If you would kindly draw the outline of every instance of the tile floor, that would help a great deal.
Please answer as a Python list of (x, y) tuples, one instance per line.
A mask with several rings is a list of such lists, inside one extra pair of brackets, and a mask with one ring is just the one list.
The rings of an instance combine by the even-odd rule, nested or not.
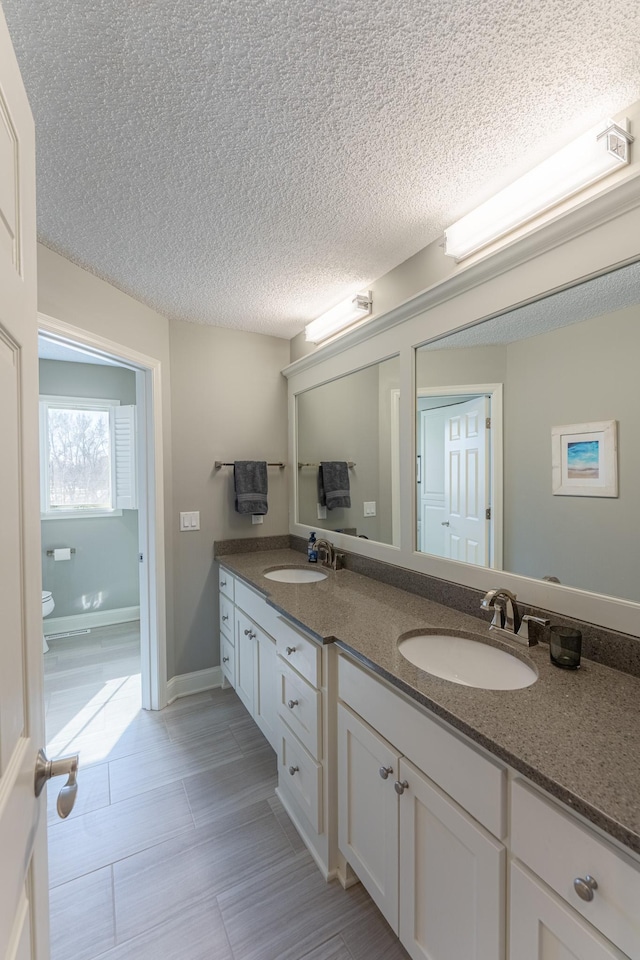
[(59, 820), (55, 811), (56, 789), (48, 789), (52, 960), (307, 960), (399, 960), (408, 956), (360, 884), (345, 892), (337, 882), (325, 883), (275, 795), (276, 756), (232, 690), (217, 690), (179, 700), (159, 713), (141, 711), (137, 623), (93, 630), (90, 635), (52, 641), (45, 659), (46, 720), (49, 757), (79, 750), (81, 763), (77, 804), (67, 821)]

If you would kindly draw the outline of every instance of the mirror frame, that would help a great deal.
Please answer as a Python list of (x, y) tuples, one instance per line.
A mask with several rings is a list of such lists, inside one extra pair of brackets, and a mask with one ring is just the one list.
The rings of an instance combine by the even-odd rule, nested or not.
[[(416, 499), (414, 495), (416, 359), (417, 348), (466, 327), (472, 326), (621, 267), (640, 260), (637, 239), (640, 233), (640, 163), (636, 164), (626, 180), (517, 240), (505, 243), (498, 251), (451, 268), (450, 275), (404, 303), (344, 334), (282, 370), (289, 382), (289, 463), (297, 464), (296, 423), (296, 394), (396, 354), (400, 354), (400, 447), (401, 535), (399, 548), (334, 533), (332, 539), (338, 548), (445, 580), (485, 591), (500, 585), (517, 593), (522, 602), (638, 637), (640, 603), (546, 582), (514, 574), (417, 553), (416, 546)], [(290, 486), (290, 534), (307, 539), (311, 528), (296, 522), (296, 480)]]

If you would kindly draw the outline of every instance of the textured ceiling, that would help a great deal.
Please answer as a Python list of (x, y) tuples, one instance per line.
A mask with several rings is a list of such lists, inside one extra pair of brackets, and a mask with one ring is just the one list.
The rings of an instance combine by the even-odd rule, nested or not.
[(372, 281), (440, 235), (444, 227), (515, 176), (594, 123), (640, 99), (640, 4), (635, 0), (515, 0), (221, 0), (2, 0), (37, 124), (39, 236), (43, 242), (170, 317), (291, 337), (322, 311)]

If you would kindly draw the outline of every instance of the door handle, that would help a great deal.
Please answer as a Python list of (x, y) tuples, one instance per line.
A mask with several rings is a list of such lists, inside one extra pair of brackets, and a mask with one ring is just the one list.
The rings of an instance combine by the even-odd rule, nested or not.
[(450, 522), (448, 521), (445, 521), (441, 522), (442, 527), (443, 526), (448, 527), (450, 526)]
[(47, 781), (55, 776), (67, 775), (68, 779), (59, 794), (57, 804), (57, 810), (60, 817), (64, 819), (70, 814), (75, 803), (78, 788), (77, 781), (77, 775), (79, 763), (79, 755), (77, 754), (51, 761), (47, 759), (44, 749), (40, 749), (37, 756), (34, 780), (34, 788), (35, 796), (39, 797)]

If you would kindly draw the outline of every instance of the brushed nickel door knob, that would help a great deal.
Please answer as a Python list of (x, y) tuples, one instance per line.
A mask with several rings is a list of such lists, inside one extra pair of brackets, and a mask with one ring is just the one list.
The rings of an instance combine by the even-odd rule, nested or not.
[(293, 777), (295, 773), (299, 771), (299, 767), (297, 766), (290, 765), (288, 769), (289, 774)]
[(381, 766), (378, 771), (381, 778), (385, 780), (388, 779), (389, 775), (393, 773), (393, 767), (389, 766), (390, 767)]
[(574, 888), (579, 897), (588, 903), (594, 899), (594, 891), (599, 887), (595, 879), (589, 875), (587, 875), (583, 878), (577, 877), (573, 882)]
[(288, 699), (287, 706), (291, 709), (292, 709), (299, 704), (299, 701), (290, 699), (289, 701)]
[(68, 779), (59, 794), (57, 804), (58, 815), (64, 819), (70, 814), (74, 806), (78, 788), (77, 781), (77, 775), (79, 763), (79, 755), (75, 754), (52, 761), (48, 760), (42, 748), (37, 755), (34, 779), (34, 796), (39, 797), (47, 781), (56, 776), (66, 775)]
[(402, 795), (409, 786), (408, 781), (406, 780), (401, 781), (397, 780), (394, 783), (394, 789), (398, 795)]
[(288, 656), (291, 656), (295, 651), (296, 653), (296, 648), (287, 646), (286, 648), (286, 652)]

